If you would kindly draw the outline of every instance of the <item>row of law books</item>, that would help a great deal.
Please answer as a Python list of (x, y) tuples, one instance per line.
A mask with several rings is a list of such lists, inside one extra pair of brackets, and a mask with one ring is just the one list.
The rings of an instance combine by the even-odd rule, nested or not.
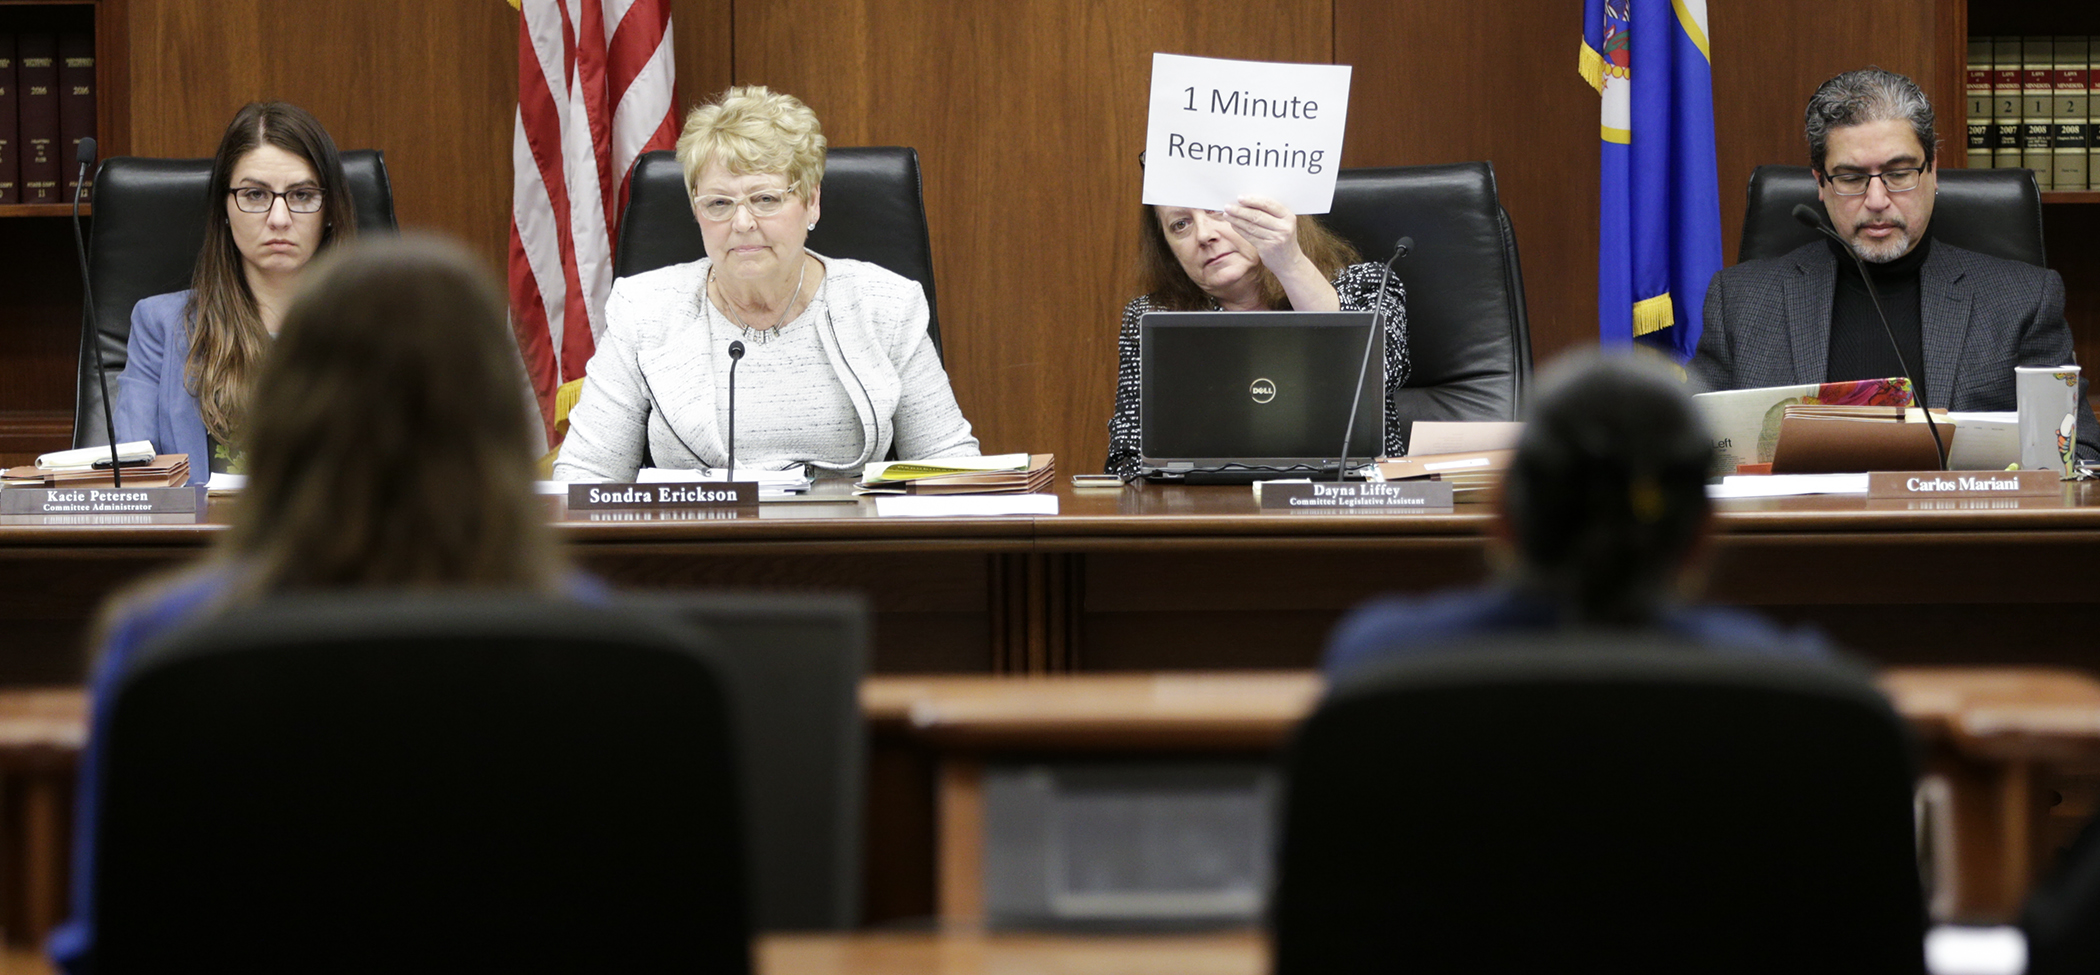
[(2094, 136), (2100, 101), (2093, 90), (2100, 85), (2100, 36), (1970, 36), (1966, 69), (1967, 133), (1967, 167), (2033, 169), (2040, 190), (2077, 191), (2100, 188), (2093, 176), (2100, 149)]
[(71, 203), (79, 180), (78, 141), (94, 135), (96, 127), (95, 37), (90, 33), (0, 33), (0, 204)]

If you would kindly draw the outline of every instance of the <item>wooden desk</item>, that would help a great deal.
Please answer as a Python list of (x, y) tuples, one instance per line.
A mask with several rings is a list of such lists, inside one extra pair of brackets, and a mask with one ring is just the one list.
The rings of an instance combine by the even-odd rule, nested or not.
[[(1196, 935), (1080, 935), (867, 932), (846, 934), (765, 935), (754, 940), (753, 975), (1104, 975), (1262, 975), (1269, 970), (1266, 940), (1256, 932), (1226, 932)], [(23, 949), (0, 951), (0, 975), (51, 975), (55, 971), (40, 953)]]
[[(622, 588), (649, 589), (855, 590), (868, 596), (877, 614), (875, 668), (878, 673), (1031, 673), (1311, 667), (1335, 617), (1372, 594), (1471, 585), (1488, 575), (1485, 507), (1463, 504), (1449, 513), (1263, 513), (1245, 488), (1133, 486), (1119, 491), (1060, 488), (1059, 516), (967, 519), (878, 518), (866, 504), (768, 506), (753, 516), (704, 520), (571, 522), (560, 529), (580, 563)], [(2057, 664), (2100, 670), (2093, 641), (2069, 638), (2100, 601), (2089, 570), (2100, 561), (2100, 485), (2079, 483), (2058, 498), (1874, 503), (1851, 496), (1722, 503), (1709, 588), (1717, 601), (1758, 607), (1785, 620), (1813, 623), (1883, 664)], [(0, 617), (9, 621), (9, 642), (0, 652), (0, 684), (78, 683), (86, 672), (80, 645), (86, 622), (107, 592), (147, 572), (193, 559), (219, 530), (213, 525), (0, 526)]]
[[(1062, 676), (1037, 679), (975, 677), (873, 678), (863, 686), (863, 706), (878, 737), (915, 739), (936, 756), (936, 897), (941, 915), (957, 922), (981, 917), (984, 820), (980, 777), (987, 757), (1117, 752), (1162, 754), (1273, 752), (1317, 702), (1324, 686), (1314, 673), (1239, 673)], [(2040, 668), (1909, 668), (1885, 672), (1879, 682), (1928, 748), (1927, 791), (1943, 793), (1935, 913), (1945, 919), (2002, 920), (2013, 918), (2039, 866), (2054, 852), (2039, 828), (2053, 800), (2051, 773), (2100, 769), (2100, 681), (2083, 672)]]

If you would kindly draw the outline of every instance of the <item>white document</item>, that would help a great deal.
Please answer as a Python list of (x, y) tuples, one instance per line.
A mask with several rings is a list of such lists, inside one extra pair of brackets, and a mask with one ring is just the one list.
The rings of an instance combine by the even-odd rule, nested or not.
[(247, 479), (246, 475), (221, 472), (212, 472), (209, 477), (207, 485), (208, 495), (228, 495), (238, 493), (244, 489)]
[(1514, 449), (1523, 429), (1523, 423), (1511, 421), (1416, 421), (1412, 424), (1407, 453), (1412, 456)]
[(905, 465), (916, 467), (940, 468), (957, 472), (990, 472), (1026, 470), (1030, 462), (1030, 455), (1026, 453), (916, 459), (870, 463), (863, 471), (862, 482), (883, 481), (885, 472), (892, 466)]
[[(1949, 412), (1946, 417), (1951, 423), (1953, 436), (1948, 448), (1948, 469), (1959, 471), (1993, 470), (2000, 471), (2019, 461), (2020, 449), (2017, 411), (1996, 412)], [(1942, 436), (1951, 432), (1943, 429)]]
[[(43, 454), (36, 458), (35, 465), (38, 469), (49, 471), (73, 471), (88, 470), (98, 463), (106, 463), (111, 455), (111, 448), (105, 445), (64, 450)], [(118, 444), (116, 452), (119, 460), (127, 464), (143, 461), (150, 461), (156, 454), (153, 444), (147, 441), (135, 441)]]
[(1828, 494), (1865, 494), (1868, 489), (1868, 475), (1864, 473), (1756, 475), (1733, 475), (1723, 478), (1719, 484), (1707, 484), (1707, 496), (1713, 500), (1726, 500)]
[(1226, 209), (1247, 193), (1275, 198), (1299, 215), (1330, 212), (1344, 136), (1351, 66), (1224, 60), (1154, 53), (1142, 201), (1147, 204), (1208, 209)]
[(1002, 515), (1054, 515), (1058, 513), (1058, 498), (1052, 494), (956, 495), (873, 495), (878, 516), (959, 517)]

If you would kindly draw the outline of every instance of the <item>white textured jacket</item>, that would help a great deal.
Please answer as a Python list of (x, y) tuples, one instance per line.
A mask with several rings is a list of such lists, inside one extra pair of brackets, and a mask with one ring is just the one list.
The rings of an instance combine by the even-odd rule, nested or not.
[[(717, 421), (714, 358), (728, 353), (709, 340), (710, 329), (698, 300), (710, 262), (704, 259), (618, 279), (607, 302), (605, 331), (587, 368), (583, 387), (553, 471), (556, 480), (634, 480), (646, 446), (654, 466), (665, 468), (719, 467), (726, 462), (727, 447)], [(927, 330), (928, 312), (922, 288), (915, 282), (873, 264), (849, 259), (821, 258), (827, 266), (817, 327), (822, 345), (860, 420), (863, 449), (859, 458), (826, 458), (823, 466), (853, 471), (888, 454), (894, 442), (900, 458), (975, 455), (979, 445), (960, 411)]]

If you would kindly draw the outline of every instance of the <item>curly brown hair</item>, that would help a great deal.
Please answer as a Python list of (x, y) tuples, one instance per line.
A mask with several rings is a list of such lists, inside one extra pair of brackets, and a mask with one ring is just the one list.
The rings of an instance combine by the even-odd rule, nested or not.
[[(1158, 309), (1176, 311), (1211, 309), (1214, 301), (1188, 275), (1168, 244), (1155, 207), (1141, 205), (1140, 283)], [(1342, 269), (1361, 260), (1355, 248), (1308, 214), (1297, 216), (1297, 236), (1301, 249), (1326, 278), (1332, 279)], [(1274, 310), (1287, 310), (1291, 307), (1279, 281), (1265, 265), (1257, 269), (1264, 306)]]

